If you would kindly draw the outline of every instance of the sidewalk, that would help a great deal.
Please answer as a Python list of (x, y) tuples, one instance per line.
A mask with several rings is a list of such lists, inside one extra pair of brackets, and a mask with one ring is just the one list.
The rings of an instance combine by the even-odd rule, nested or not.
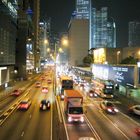
[(30, 79), (32, 79), (36, 76), (38, 75), (32, 75), (32, 76), (27, 79), (29, 80), (18, 80), (13, 83), (12, 86), (10, 86), (4, 89), (4, 88), (0, 90), (0, 101), (7, 97), (13, 90), (21, 88), (19, 89), (23, 90), (24, 90), (24, 89), (28, 84)]
[(22, 89), (23, 85), (24, 85), (28, 83), (28, 81), (16, 81), (13, 86), (8, 87), (0, 91), (0, 101), (7, 97), (13, 90), (21, 88), (19, 89)]
[(115, 97), (120, 103), (124, 103), (122, 104), (127, 108), (133, 105), (140, 104), (140, 100), (136, 100), (132, 95), (127, 97), (128, 96), (126, 96), (122, 94), (118, 91), (115, 92)]

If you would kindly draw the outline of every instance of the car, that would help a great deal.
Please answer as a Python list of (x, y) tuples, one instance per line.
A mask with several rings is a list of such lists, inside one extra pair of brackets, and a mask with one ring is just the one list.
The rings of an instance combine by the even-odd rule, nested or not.
[(111, 101), (101, 101), (100, 105), (101, 109), (102, 109), (108, 113), (113, 114), (115, 114), (119, 111)]
[(63, 102), (64, 98), (64, 94), (62, 92), (60, 95), (60, 98)]
[(45, 80), (45, 77), (41, 77), (41, 80)]
[(31, 104), (31, 100), (28, 98), (23, 100), (19, 103), (18, 109), (21, 110), (28, 110), (28, 108), (29, 108)]
[(98, 96), (97, 93), (96, 94), (94, 90), (89, 90), (88, 95), (88, 96), (92, 98), (93, 97), (97, 97)]
[(41, 83), (40, 82), (36, 82), (35, 86), (36, 88), (40, 88), (41, 87)]
[(136, 127), (138, 128), (135, 128), (134, 132), (139, 136), (140, 136), (140, 127)]
[(19, 96), (20, 95), (22, 91), (20, 89), (16, 89), (10, 94), (13, 96)]
[(48, 91), (48, 87), (42, 87), (42, 92), (44, 93), (48, 93), (49, 89)]
[(130, 112), (128, 113), (134, 113), (132, 114), (140, 115), (140, 105), (134, 105), (130, 107), (129, 107), (128, 111)]
[(51, 105), (49, 100), (43, 99), (42, 101), (41, 99), (40, 106), (40, 110), (49, 110)]
[(47, 82), (49, 84), (53, 83), (52, 82), (51, 79), (48, 79)]

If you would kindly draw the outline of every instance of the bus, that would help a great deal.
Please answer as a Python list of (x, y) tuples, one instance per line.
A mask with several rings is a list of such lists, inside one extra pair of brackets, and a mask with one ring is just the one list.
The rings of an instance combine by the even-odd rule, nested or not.
[(105, 98), (113, 98), (114, 96), (114, 85), (113, 81), (109, 80), (104, 80), (94, 79), (92, 80), (94, 92), (100, 96), (100, 97)]
[(71, 77), (67, 76), (61, 76), (60, 79), (60, 95), (61, 99), (64, 99), (64, 90), (74, 89), (73, 88), (73, 79), (72, 81)]

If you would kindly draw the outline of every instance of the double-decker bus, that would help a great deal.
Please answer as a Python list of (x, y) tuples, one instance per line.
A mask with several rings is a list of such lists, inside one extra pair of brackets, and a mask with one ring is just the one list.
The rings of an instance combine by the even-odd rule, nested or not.
[(74, 89), (73, 88), (73, 79), (72, 81), (71, 77), (63, 75), (63, 76), (60, 77), (60, 95), (62, 100), (64, 97), (64, 90)]
[(105, 98), (113, 98), (114, 96), (114, 85), (113, 81), (109, 80), (104, 80), (94, 79), (92, 80), (94, 91), (94, 92), (98, 94), (100, 97)]

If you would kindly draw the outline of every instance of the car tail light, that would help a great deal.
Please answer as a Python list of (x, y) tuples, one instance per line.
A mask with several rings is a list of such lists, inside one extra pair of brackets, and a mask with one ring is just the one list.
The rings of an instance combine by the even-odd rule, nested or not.
[(49, 102), (47, 106), (50, 107), (50, 103)]

